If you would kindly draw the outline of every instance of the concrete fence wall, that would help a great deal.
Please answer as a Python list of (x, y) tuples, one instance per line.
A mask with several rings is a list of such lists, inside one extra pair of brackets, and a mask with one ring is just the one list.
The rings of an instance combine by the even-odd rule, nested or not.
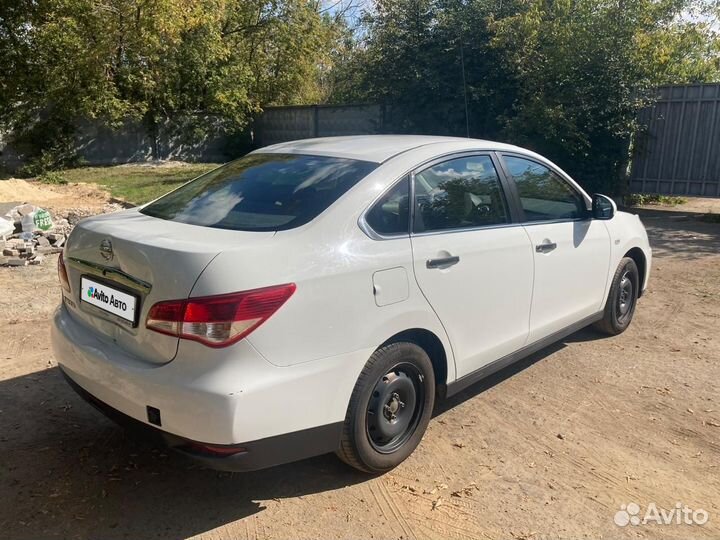
[[(111, 127), (100, 121), (82, 121), (78, 123), (74, 139), (74, 146), (80, 161), (88, 165), (108, 165), (157, 160), (173, 160), (215, 162), (223, 162), (248, 151), (250, 145), (249, 138), (242, 135), (230, 134), (223, 124), (215, 117), (207, 116), (200, 119), (196, 118), (163, 123), (150, 130), (144, 122), (131, 120), (118, 127)], [(0, 134), (0, 168), (15, 172), (25, 161), (20, 151), (9, 142), (10, 138), (7, 134)], [(204, 131), (201, 135), (193, 134), (199, 123)]]
[[(251, 149), (285, 141), (314, 137), (381, 133), (384, 127), (384, 107), (377, 105), (354, 105), (326, 106), (313, 105), (293, 107), (268, 107), (243, 134), (230, 133), (217, 118), (211, 116), (163, 123), (151, 130), (142, 121), (128, 121), (118, 127), (111, 127), (100, 121), (83, 121), (78, 123), (75, 139), (75, 149), (82, 162), (88, 165), (107, 165), (169, 159), (191, 161), (223, 162), (243, 154)], [(8, 142), (9, 136), (0, 134), (0, 168), (12, 171), (23, 165), (24, 159), (20, 152)], [(199, 121), (206, 133), (199, 137), (191, 135)]]
[(319, 105), (288, 107), (274, 107), (268, 108), (260, 115), (255, 124), (255, 144), (260, 147), (287, 141), (308, 138), (318, 137), (382, 133), (385, 127), (385, 108), (381, 105), (372, 104), (368, 105), (340, 105), (334, 106)]
[[(286, 141), (313, 137), (383, 133), (385, 109), (380, 105), (347, 105), (333, 106), (311, 105), (292, 107), (271, 107), (266, 109), (244, 133), (238, 135), (227, 130), (219, 120), (211, 116), (203, 117), (200, 122), (207, 133), (199, 137), (190, 135), (198, 122), (198, 118), (163, 123), (152, 130), (141, 121), (129, 121), (118, 127), (110, 127), (100, 121), (87, 121), (79, 122), (75, 136), (75, 148), (80, 159), (88, 165), (107, 165), (149, 161), (154, 159), (217, 162), (224, 162), (245, 153), (251, 149)], [(13, 172), (25, 162), (18, 150), (8, 143), (8, 137), (0, 135), (0, 167)]]
[(8, 143), (9, 134), (0, 131), (0, 170), (14, 171), (23, 164), (23, 160), (15, 148)]
[[(88, 121), (79, 124), (75, 140), (79, 157), (89, 165), (104, 165), (162, 159), (194, 161), (223, 162), (246, 153), (250, 149), (286, 141), (314, 137), (392, 132), (393, 121), (391, 109), (379, 104), (358, 105), (317, 105), (267, 108), (242, 135), (233, 134), (218, 118), (209, 115), (165, 122), (151, 130), (141, 122), (128, 122), (119, 128), (110, 128), (100, 122)], [(667, 86), (659, 88), (657, 103), (639, 113), (639, 121), (644, 128), (636, 135), (631, 170), (630, 190), (634, 192), (720, 197), (720, 84)], [(23, 158), (0, 132), (0, 167), (13, 171), (23, 164)], [(191, 136), (199, 123), (203, 128), (203, 136)]]

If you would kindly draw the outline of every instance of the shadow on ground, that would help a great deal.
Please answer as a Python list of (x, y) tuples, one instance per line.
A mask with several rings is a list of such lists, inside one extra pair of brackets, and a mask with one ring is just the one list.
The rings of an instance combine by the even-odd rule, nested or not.
[[(268, 505), (287, 498), (334, 490), (371, 479), (343, 464), (332, 454), (252, 473), (225, 473), (204, 469), (183, 457), (129, 435), (79, 398), (64, 381), (57, 367), (46, 370), (0, 382), (0, 501), (18, 501), (0, 506), (0, 528), (12, 538), (134, 538), (141, 537), (184, 538), (203, 533), (262, 511)], [(597, 339), (600, 335), (591, 330), (583, 330), (483, 380), (437, 406), (435, 417), (479, 394), (563, 348), (568, 341)]]
[(555, 353), (565, 348), (567, 343), (592, 341), (605, 339), (607, 336), (595, 330), (591, 327), (587, 327), (513, 364), (481, 380), (455, 395), (440, 402), (436, 405), (434, 417), (440, 416), (451, 409), (468, 400), (490, 389), (535, 364), (551, 356)]
[(14, 539), (58, 537), (67, 538), (187, 538), (262, 511), (264, 507), (258, 501), (269, 501), (330, 490), (367, 480), (365, 476), (344, 465), (332, 454), (264, 471), (240, 474), (223, 473), (203, 469), (181, 456), (130, 437), (74, 394), (56, 367), (28, 375), (0, 382), (0, 519), (0, 536)]
[(667, 255), (691, 260), (700, 258), (707, 255), (714, 255), (720, 253), (720, 223), (707, 222), (703, 220), (707, 214), (696, 212), (690, 212), (677, 209), (630, 209), (629, 211), (639, 215), (648, 232), (649, 239), (655, 255)]

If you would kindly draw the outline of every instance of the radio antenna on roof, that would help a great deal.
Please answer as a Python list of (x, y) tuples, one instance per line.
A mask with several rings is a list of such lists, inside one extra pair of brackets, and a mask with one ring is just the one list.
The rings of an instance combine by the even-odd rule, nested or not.
[(461, 69), (462, 73), (463, 90), (464, 104), (465, 117), (466, 137), (470, 139), (469, 128), (469, 118), (468, 107), (467, 90), (465, 70), (463, 45), (461, 38), (460, 43)]

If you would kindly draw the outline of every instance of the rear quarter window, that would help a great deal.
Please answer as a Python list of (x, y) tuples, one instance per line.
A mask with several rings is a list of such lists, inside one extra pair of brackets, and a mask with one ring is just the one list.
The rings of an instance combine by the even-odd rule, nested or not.
[(141, 213), (163, 219), (196, 225), (233, 230), (260, 231), (287, 230), (307, 223), (319, 215), (348, 190), (377, 167), (376, 163), (333, 157), (283, 154), (259, 154), (248, 155), (212, 171), (186, 184), (144, 207)]

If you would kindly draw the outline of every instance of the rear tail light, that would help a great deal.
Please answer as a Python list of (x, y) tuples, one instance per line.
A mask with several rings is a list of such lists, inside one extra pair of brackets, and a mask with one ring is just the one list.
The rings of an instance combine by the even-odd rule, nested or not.
[(185, 339), (198, 341), (210, 347), (224, 347), (243, 339), (269, 318), (273, 314), (291, 297), (297, 287), (292, 283), (277, 286), (221, 295), (159, 302), (152, 306), (147, 316), (146, 327), (155, 331)]
[(59, 281), (62, 289), (69, 293), (71, 292), (69, 280), (66, 268), (64, 262), (63, 253), (61, 252), (58, 258), (58, 264), (57, 268)]

